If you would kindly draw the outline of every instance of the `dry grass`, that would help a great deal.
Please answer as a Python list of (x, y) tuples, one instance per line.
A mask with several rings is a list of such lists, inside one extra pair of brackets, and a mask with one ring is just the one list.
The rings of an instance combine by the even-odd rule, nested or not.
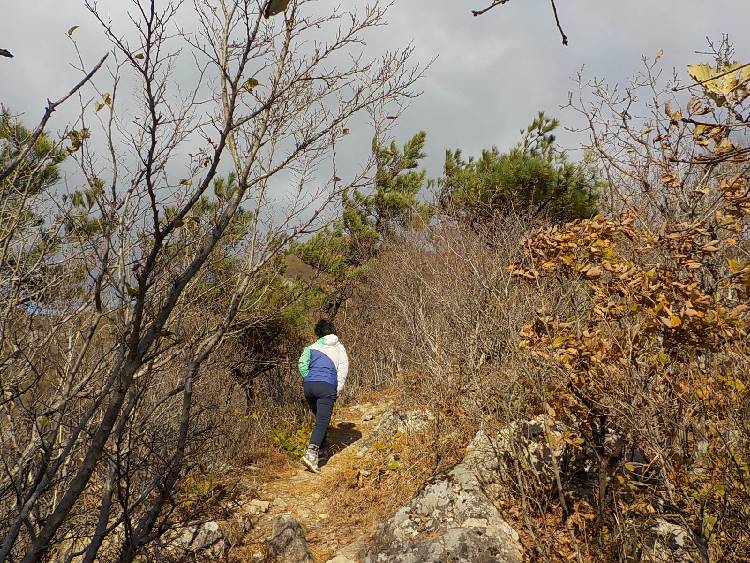
[[(328, 510), (340, 541), (346, 544), (373, 531), (377, 525), (392, 515), (412, 498), (423, 484), (436, 474), (460, 461), (467, 441), (474, 434), (468, 427), (466, 419), (460, 420), (446, 432), (446, 427), (439, 415), (424, 432), (398, 434), (390, 440), (377, 442), (360, 457), (356, 447), (345, 450), (336, 461), (336, 473), (325, 473), (321, 475), (324, 490), (329, 491)], [(402, 412), (414, 409), (414, 403), (400, 401), (395, 408)], [(406, 398), (396, 388), (389, 393), (402, 399)]]

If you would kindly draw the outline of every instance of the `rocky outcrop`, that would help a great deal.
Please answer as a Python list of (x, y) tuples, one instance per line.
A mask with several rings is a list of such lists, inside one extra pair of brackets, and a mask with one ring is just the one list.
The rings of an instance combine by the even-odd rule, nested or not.
[(359, 539), (340, 550), (334, 557), (325, 563), (359, 563), (363, 558), (366, 548), (365, 543), (363, 539)]
[(542, 414), (530, 420), (513, 422), (492, 437), (480, 430), (468, 446), (464, 462), (472, 468), (480, 481), (490, 492), (504, 482), (516, 480), (516, 463), (525, 474), (534, 476), (539, 486), (543, 488), (549, 488), (554, 485), (553, 458), (558, 461), (564, 453), (565, 443), (563, 438), (564, 428), (559, 422), (552, 421)]
[(280, 515), (275, 518), (273, 524), (272, 535), (268, 543), (268, 561), (282, 563), (313, 563), (314, 561), (311, 553), (308, 547), (303, 528), (297, 520), (289, 515)]
[(424, 485), (411, 501), (393, 516), (379, 526), (373, 537), (364, 559), (365, 563), (436, 563), (446, 561), (470, 563), (520, 563), (523, 559), (523, 551), (517, 532), (502, 519), (497, 509), (484, 492), (472, 466), (466, 462), (462, 462), (449, 471), (434, 478)]
[(258, 499), (254, 499), (250, 501), (247, 510), (252, 515), (257, 515), (267, 513), (270, 507), (270, 502)]
[(649, 530), (647, 536), (651, 538), (647, 545), (642, 551), (640, 561), (652, 563), (702, 563), (709, 560), (702, 547), (701, 539), (691, 532), (687, 527), (659, 519)]
[(387, 443), (393, 440), (395, 436), (401, 433), (425, 431), (434, 419), (434, 415), (428, 411), (424, 410), (415, 410), (403, 412), (393, 409), (389, 409), (384, 414), (369, 436), (360, 443), (358, 447), (358, 452), (361, 456), (370, 448), (378, 442)]

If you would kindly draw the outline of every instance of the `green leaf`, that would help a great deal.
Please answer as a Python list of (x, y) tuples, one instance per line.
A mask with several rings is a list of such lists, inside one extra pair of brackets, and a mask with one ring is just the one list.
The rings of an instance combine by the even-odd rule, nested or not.
[(253, 77), (251, 78), (250, 78), (245, 82), (244, 87), (248, 92), (250, 92), (261, 83), (255, 78)]
[(134, 56), (135, 59), (141, 60), (145, 58), (145, 55), (142, 53), (136, 53)]
[(624, 467), (627, 471), (634, 472), (636, 469), (635, 465), (634, 465), (631, 463), (626, 463), (625, 462)]
[(704, 527), (703, 534), (706, 540), (710, 540), (714, 529), (718, 520), (717, 516), (710, 515), (705, 518), (704, 523)]
[(727, 380), (728, 385), (733, 388), (740, 393), (744, 393), (747, 387), (741, 380), (730, 376)]
[(79, 25), (74, 25), (67, 31), (67, 35), (72, 38), (73, 33), (79, 28)]
[(138, 289), (126, 284), (126, 288), (127, 292), (130, 297), (136, 297), (138, 294)]

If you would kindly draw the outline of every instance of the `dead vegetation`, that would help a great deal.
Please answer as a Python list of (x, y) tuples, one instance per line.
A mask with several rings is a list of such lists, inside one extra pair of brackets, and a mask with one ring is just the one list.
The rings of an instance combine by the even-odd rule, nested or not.
[[(12, 147), (2, 173), (0, 385), (0, 456), (0, 559), (35, 561), (53, 555), (87, 561), (155, 556), (170, 532), (197, 521), (234, 518), (242, 500), (267, 494), (318, 513), (310, 539), (321, 558), (372, 530), (432, 477), (456, 464), (479, 429), (490, 436), (541, 415), (543, 451), (552, 452), (543, 473), (516, 455), (493, 497), (535, 560), (643, 560), (653, 556), (660, 525), (679, 530), (694, 561), (742, 561), (750, 558), (750, 368), (747, 326), (750, 321), (750, 149), (750, 75), (726, 43), (717, 48), (715, 62), (690, 67), (687, 84), (661, 83), (656, 59), (623, 92), (593, 80), (569, 100), (588, 125), (587, 160), (607, 181), (599, 216), (565, 223), (524, 209), (485, 209), (479, 222), (445, 208), (429, 220), (424, 210), (375, 233), (354, 277), (345, 268), (346, 297), (336, 301), (337, 323), (352, 360), (352, 376), (339, 413), (374, 433), (364, 410), (390, 403), (398, 413), (423, 413), (418, 431), (374, 435), (363, 456), (347, 445), (349, 427), (337, 425), (335, 469), (314, 482), (292, 466), (306, 440), (310, 417), (300, 395), (295, 363), (308, 320), (330, 304), (326, 278), (285, 252), (345, 190), (336, 176), (311, 197), (305, 190), (321, 168), (335, 170), (335, 147), (352, 116), (369, 111), (380, 134), (387, 126), (386, 106), (407, 99), (420, 72), (408, 66), (410, 48), (371, 62), (354, 56), (346, 69), (328, 73), (326, 60), (359, 44), (361, 34), (381, 25), (386, 12), (376, 4), (350, 15), (308, 16), (302, 0), (292, 3), (281, 27), (265, 21), (254, 3), (196, 2), (201, 38), (182, 36), (170, 23), (181, 3), (136, 2), (142, 17), (134, 22), (144, 40), (134, 50), (91, 4), (119, 59), (110, 69), (115, 80), (81, 108), (81, 119), (57, 142), (23, 130), (11, 116), (3, 114), (3, 144)], [(170, 89), (179, 42), (202, 57), (214, 111), (204, 124), (202, 103)], [(121, 117), (116, 84), (126, 72), (143, 88), (133, 130)], [(63, 199), (47, 191), (65, 154), (79, 166), (83, 186)], [(296, 179), (287, 209), (269, 205), (276, 175), (287, 172)], [(328, 29), (332, 38), (310, 53), (300, 48), (312, 29)], [(268, 536), (264, 527), (238, 540), (251, 554)], [(174, 159), (193, 140), (203, 147), (173, 173)], [(374, 165), (371, 158), (347, 187), (367, 185)], [(122, 159), (132, 152), (139, 164), (123, 180)], [(410, 157), (412, 197), (424, 180)], [(232, 173), (219, 176), (221, 155), (231, 162)], [(105, 151), (91, 141), (93, 133), (105, 140)], [(51, 207), (53, 219), (38, 220)]]

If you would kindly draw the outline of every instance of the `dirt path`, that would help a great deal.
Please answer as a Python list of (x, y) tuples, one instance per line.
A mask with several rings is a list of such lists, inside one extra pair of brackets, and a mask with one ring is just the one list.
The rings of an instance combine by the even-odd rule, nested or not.
[(242, 477), (244, 488), (253, 492), (240, 499), (240, 513), (252, 523), (252, 527), (245, 536), (242, 546), (235, 547), (232, 551), (232, 559), (236, 561), (263, 561), (266, 542), (271, 535), (272, 521), (279, 514), (289, 514), (296, 518), (304, 528), (307, 540), (316, 561), (325, 562), (346, 545), (339, 545), (339, 538), (365, 534), (368, 530), (340, 530), (330, 522), (330, 511), (336, 508), (329, 505), (325, 483), (342, 473), (345, 468), (350, 467), (360, 441), (367, 438), (386, 410), (392, 406), (391, 401), (375, 404), (362, 404), (337, 408), (328, 435), (328, 441), (331, 458), (321, 469), (321, 474), (317, 475), (304, 469), (300, 462), (283, 468), (274, 476), (256, 476), (250, 473)]

